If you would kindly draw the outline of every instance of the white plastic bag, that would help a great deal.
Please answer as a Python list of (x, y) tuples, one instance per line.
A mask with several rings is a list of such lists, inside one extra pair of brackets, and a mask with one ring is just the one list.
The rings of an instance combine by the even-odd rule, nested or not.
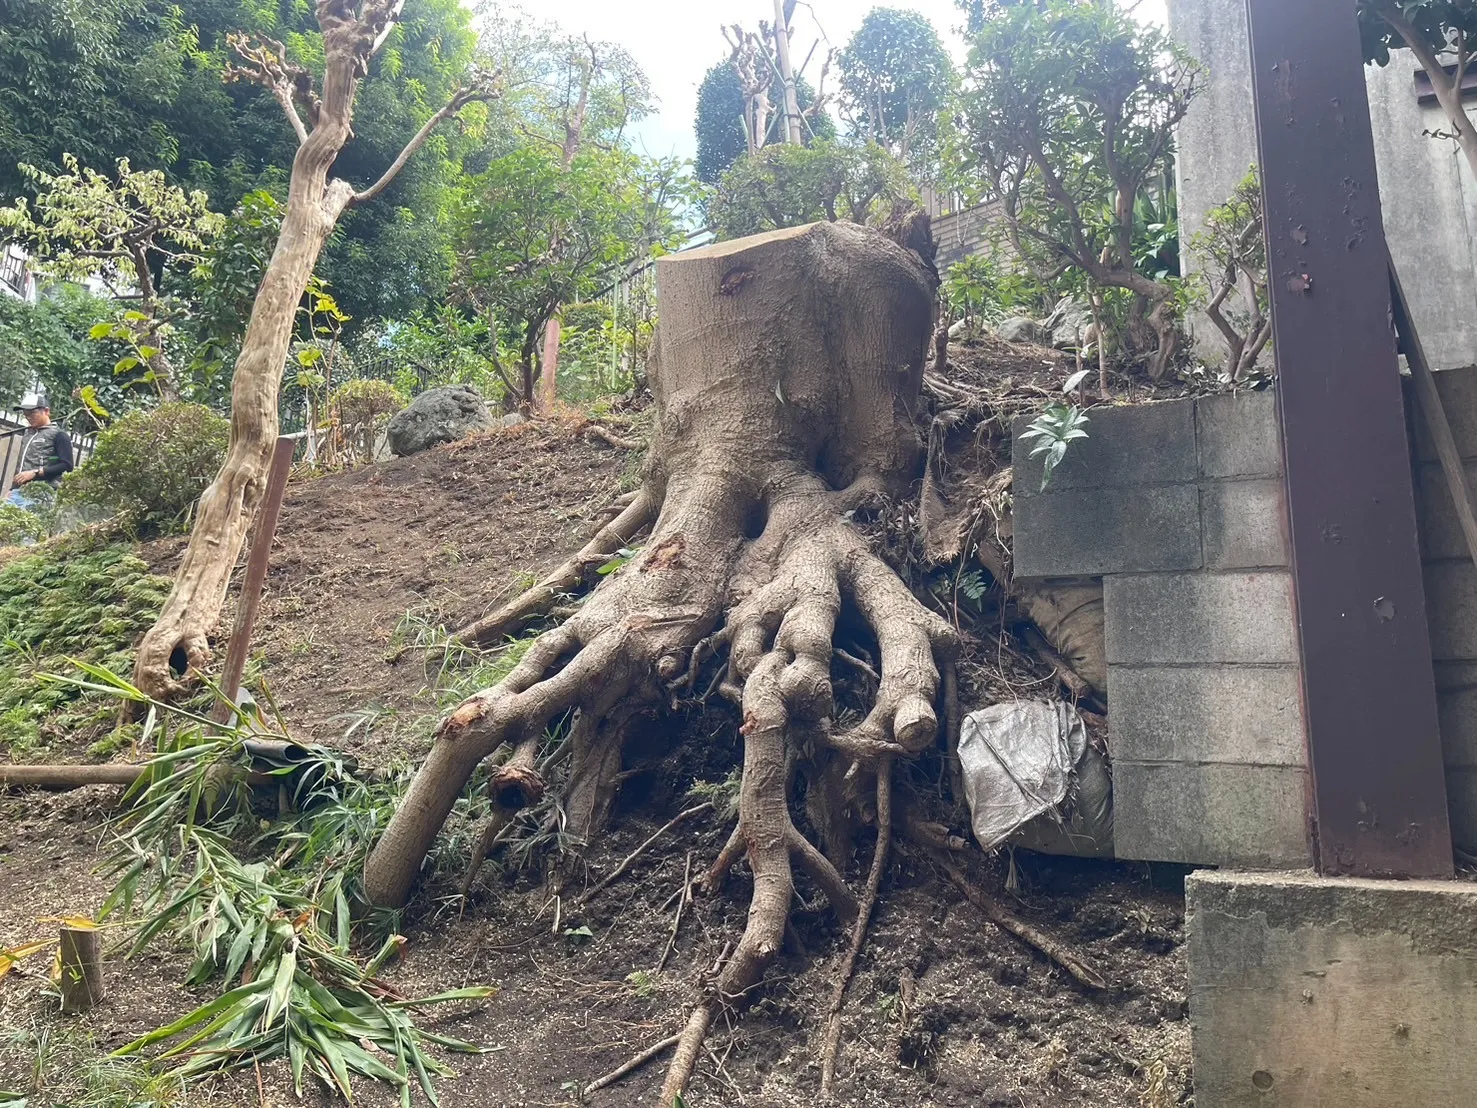
[(987, 851), (1001, 844), (1030, 821), (1048, 813), (1059, 820), (1058, 809), (1070, 794), (1075, 771), (1088, 751), (1085, 725), (1075, 708), (1062, 702), (1016, 701), (997, 704), (967, 715), (962, 724), (959, 753), (973, 830), (981, 847)]

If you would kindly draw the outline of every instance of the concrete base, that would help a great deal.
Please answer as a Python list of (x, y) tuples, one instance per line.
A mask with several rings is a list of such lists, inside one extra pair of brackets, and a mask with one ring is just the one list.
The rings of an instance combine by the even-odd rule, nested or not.
[(1461, 882), (1392, 882), (1321, 878), (1308, 873), (1199, 872), (1186, 879), (1190, 997), (1196, 1108), (1466, 1108), (1477, 1103), (1477, 884)]

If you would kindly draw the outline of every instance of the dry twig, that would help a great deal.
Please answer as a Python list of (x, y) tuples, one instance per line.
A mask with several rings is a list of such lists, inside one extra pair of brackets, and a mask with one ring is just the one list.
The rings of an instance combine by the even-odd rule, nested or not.
[(681, 1035), (672, 1035), (638, 1053), (613, 1070), (584, 1086), (582, 1092), (586, 1094), (598, 1091), (615, 1083), (659, 1055), (677, 1044)]
[(581, 903), (587, 903), (627, 871), (632, 864), (647, 850), (666, 834), (688, 818), (710, 810), (714, 807), (711, 802), (704, 802), (681, 812), (652, 835), (633, 851), (608, 875), (587, 892), (581, 899)]

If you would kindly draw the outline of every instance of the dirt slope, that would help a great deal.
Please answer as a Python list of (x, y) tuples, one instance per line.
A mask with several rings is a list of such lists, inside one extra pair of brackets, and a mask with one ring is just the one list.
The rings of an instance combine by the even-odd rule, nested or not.
[[(1111, 982), (1107, 992), (1085, 991), (1046, 959), (984, 920), (916, 848), (901, 842), (848, 999), (838, 1084), (842, 1105), (1165, 1108), (1188, 1099), (1188, 1037), (1183, 988), (1183, 898), (1173, 880), (1159, 888), (1143, 866), (1058, 860), (1025, 854), (974, 862), (979, 885), (1014, 912), (1092, 961)], [(372, 763), (415, 752), (392, 726), (344, 737), (348, 714), (371, 702), (402, 719), (427, 710), (424, 656), (395, 637), (406, 612), (453, 626), (483, 610), (503, 591), (571, 552), (635, 461), (563, 424), (525, 427), (353, 473), (297, 483), (289, 491), (259, 638), (262, 671), (296, 735), (351, 748)], [(672, 900), (689, 860), (696, 873), (719, 851), (729, 827), (712, 815), (687, 822), (588, 906), (552, 898), (529, 876), (498, 877), (490, 866), (462, 915), (445, 883), (426, 890), (402, 922), (410, 953), (388, 976), (408, 994), (494, 981), (502, 991), (483, 1005), (444, 1021), (449, 1032), (497, 1048), (482, 1057), (449, 1059), (461, 1074), (441, 1084), (447, 1108), (574, 1104), (577, 1088), (677, 1029), (699, 982), (742, 928), (749, 888), (741, 865), (720, 897), (699, 899), (684, 921), (665, 968), (657, 970), (672, 927)], [(757, 1005), (714, 1033), (687, 1100), (690, 1105), (799, 1106), (816, 1102), (824, 1012), (845, 939), (828, 911), (802, 912)], [(92, 872), (110, 792), (86, 790), (58, 798), (0, 798), (0, 947), (47, 932), (37, 917), (95, 911), (105, 887)], [(187, 1010), (181, 960), (170, 954), (110, 968), (111, 1003), (87, 1019), (58, 1022), (39, 967), (14, 970), (0, 991), (0, 1089), (29, 1088), (38, 1058), (37, 1032), (96, 1055)], [(591, 884), (686, 804), (692, 782), (719, 779), (739, 760), (740, 742), (732, 712), (717, 709), (658, 729), (635, 746), (613, 830), (586, 858)], [(188, 1095), (189, 1105), (294, 1104), (280, 1065), (261, 1074), (236, 1074)], [(588, 1101), (598, 1106), (652, 1105), (664, 1069), (661, 1059)], [(366, 1084), (355, 1099), (366, 1106), (396, 1103), (390, 1092)], [(853, 883), (863, 881), (871, 847), (864, 842), (847, 869)], [(43, 1090), (32, 1104), (75, 1103)], [(305, 1102), (327, 1105), (328, 1094), (314, 1088)]]

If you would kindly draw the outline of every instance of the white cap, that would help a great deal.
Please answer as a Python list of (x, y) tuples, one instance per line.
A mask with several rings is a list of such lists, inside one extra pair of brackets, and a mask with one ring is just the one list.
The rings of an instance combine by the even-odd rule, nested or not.
[(44, 391), (28, 391), (23, 396), (18, 406), (21, 411), (29, 411), (39, 409), (49, 409), (48, 399)]

